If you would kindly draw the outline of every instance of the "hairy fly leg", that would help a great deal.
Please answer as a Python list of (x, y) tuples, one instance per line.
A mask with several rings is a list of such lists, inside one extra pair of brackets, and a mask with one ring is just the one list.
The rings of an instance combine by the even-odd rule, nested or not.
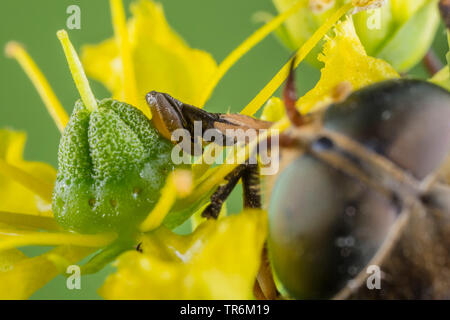
[(226, 176), (225, 180), (227, 181), (226, 184), (219, 186), (217, 190), (212, 194), (211, 199), (211, 203), (206, 207), (202, 213), (202, 217), (209, 218), (217, 219), (220, 213), (223, 204), (230, 194), (242, 176), (244, 171), (245, 171), (246, 165), (240, 165), (229, 174)]

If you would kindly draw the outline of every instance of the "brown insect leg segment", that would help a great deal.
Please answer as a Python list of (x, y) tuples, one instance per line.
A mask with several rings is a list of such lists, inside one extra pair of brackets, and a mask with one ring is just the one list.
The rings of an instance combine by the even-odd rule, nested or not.
[[(261, 264), (258, 272), (257, 279), (255, 283), (255, 288), (257, 283), (259, 288), (264, 295), (264, 299), (268, 300), (272, 300), (276, 299), (279, 295), (274, 281), (269, 259), (268, 255), (267, 244), (266, 244), (263, 249), (261, 256)], [(255, 295), (256, 297), (256, 292)]]
[(202, 214), (203, 217), (210, 218), (217, 218), (221, 210), (223, 204), (241, 178), (243, 182), (244, 206), (246, 208), (261, 208), (260, 182), (259, 179), (259, 168), (257, 164), (244, 164), (239, 166), (226, 177), (227, 183), (221, 186), (215, 191), (211, 197), (211, 203), (205, 209)]
[(423, 60), (423, 63), (430, 76), (434, 75), (443, 68), (443, 64), (432, 49), (430, 49), (425, 56)]
[(208, 219), (212, 218), (217, 219), (220, 213), (223, 204), (230, 194), (238, 182), (242, 175), (246, 167), (245, 163), (244, 165), (239, 166), (235, 169), (225, 178), (228, 182), (224, 185), (218, 187), (211, 197), (211, 203), (206, 207), (202, 213), (202, 217), (208, 218)]
[(431, 208), (440, 210), (446, 214), (450, 214), (450, 186), (438, 183), (433, 184), (426, 194), (421, 196), (422, 202), (427, 206)]
[(440, 0), (439, 6), (441, 14), (442, 17), (447, 28), (448, 29), (450, 29), (450, 0)]
[(262, 290), (258, 281), (255, 281), (253, 289), (253, 294), (255, 299), (258, 300), (266, 300), (266, 298)]
[(248, 164), (242, 174), (243, 189), (244, 205), (245, 208), (262, 208), (261, 200), (260, 189), (259, 166), (256, 164)]
[(287, 79), (286, 84), (283, 91), (283, 99), (285, 104), (286, 110), (287, 115), (294, 126), (300, 126), (304, 123), (302, 115), (299, 112), (296, 107), (296, 103), (297, 99), (295, 84), (295, 75), (294, 70), (295, 60), (293, 60), (291, 64), (289, 75)]
[[(273, 278), (266, 245), (265, 246), (261, 255), (261, 262), (254, 288), (254, 294), (257, 299), (267, 299), (272, 300), (277, 298), (278, 294)], [(256, 164), (248, 164), (243, 172), (242, 179), (243, 186), (244, 206), (246, 208), (262, 208), (261, 200), (259, 166)]]

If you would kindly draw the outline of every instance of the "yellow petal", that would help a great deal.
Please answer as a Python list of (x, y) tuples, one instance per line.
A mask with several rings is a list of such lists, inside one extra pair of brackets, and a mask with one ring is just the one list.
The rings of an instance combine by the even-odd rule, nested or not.
[[(145, 94), (152, 90), (166, 92), (189, 104), (198, 105), (201, 100), (203, 91), (207, 82), (217, 69), (217, 65), (212, 56), (204, 51), (190, 48), (170, 27), (165, 18), (162, 7), (152, 1), (137, 1), (131, 6), (132, 18), (128, 24), (128, 28), (138, 95), (138, 108), (147, 108), (145, 101)], [(114, 40), (109, 39), (98, 45), (85, 46), (83, 49), (82, 60), (88, 75), (100, 81), (112, 92), (114, 97), (119, 99), (124, 96), (123, 87), (121, 83), (122, 66), (118, 48)]]
[[(28, 174), (30, 178), (43, 183), (42, 187), (47, 189), (52, 186), (56, 178), (56, 172), (54, 168), (49, 165), (39, 162), (30, 162), (23, 160), (23, 152), (26, 139), (26, 134), (22, 132), (13, 131), (5, 129), (0, 129), (0, 160), (7, 165), (13, 166)], [(49, 200), (45, 201), (24, 185), (10, 178), (8, 172), (0, 172), (0, 211), (25, 213), (39, 215), (51, 216)]]
[[(136, 106), (138, 102), (136, 80), (131, 48), (129, 38), (126, 19), (126, 15), (122, 0), (110, 0), (111, 18), (114, 29), (114, 36), (119, 50), (120, 60), (122, 68), (121, 83), (124, 95), (121, 98), (122, 101), (126, 101), (130, 104)], [(151, 114), (149, 109), (145, 109), (144, 112), (148, 117)]]
[[(95, 249), (89, 248), (62, 246), (52, 250), (45, 254), (31, 258), (26, 258), (15, 250), (4, 251), (0, 253), (0, 299), (27, 299), (36, 291), (57, 275), (58, 271), (53, 262), (46, 257), (51, 254), (60, 256), (71, 263), (75, 263), (94, 251)], [(10, 266), (2, 270), (1, 266), (3, 258)]]
[(306, 42), (302, 44), (300, 48), (296, 51), (295, 56), (290, 59), (256, 96), (244, 108), (241, 112), (243, 114), (253, 116), (259, 109), (275, 92), (282, 83), (288, 76), (293, 60), (295, 59), (295, 68), (309, 55), (316, 46), (334, 25), (338, 21), (354, 6), (350, 2), (341, 7), (328, 18), (314, 33)]
[(11, 270), (16, 263), (27, 258), (20, 250), (16, 249), (12, 249), (8, 250), (0, 251), (0, 275), (2, 273), (1, 272), (5, 272)]
[(307, 112), (316, 107), (330, 102), (332, 93), (335, 88), (343, 82), (351, 83), (351, 87), (355, 90), (373, 83), (388, 79), (396, 78), (400, 75), (385, 61), (368, 56), (357, 36), (351, 18), (349, 18), (336, 26), (334, 38), (328, 38), (324, 47), (323, 53), (319, 58), (325, 65), (321, 72), (321, 78), (315, 87), (305, 95), (299, 99), (297, 104), (302, 112)]
[(449, 66), (446, 66), (437, 73), (428, 81), (430, 81), (445, 88), (450, 91), (450, 75)]
[(276, 122), (282, 119), (286, 114), (284, 103), (280, 98), (276, 97), (272, 97), (266, 104), (263, 109), (263, 111), (261, 115), (261, 120), (267, 121)]
[(248, 211), (237, 215), (231, 216), (215, 221), (207, 221), (199, 226), (192, 235), (184, 236), (177, 235), (165, 228), (161, 228), (150, 234), (144, 236), (142, 246), (144, 252), (130, 251), (120, 257), (117, 265), (118, 269), (116, 273), (108, 277), (99, 293), (107, 299), (252, 299), (252, 290), (260, 261), (260, 256), (266, 234), (266, 214), (261, 211)]

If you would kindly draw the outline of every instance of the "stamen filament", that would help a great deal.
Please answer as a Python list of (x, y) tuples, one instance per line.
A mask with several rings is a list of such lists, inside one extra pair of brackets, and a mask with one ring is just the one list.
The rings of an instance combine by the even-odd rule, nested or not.
[(62, 46), (73, 78), (82, 100), (87, 109), (94, 112), (98, 108), (96, 100), (89, 85), (89, 83), (80, 60), (65, 30), (61, 30), (57, 32), (57, 36), (60, 41)]
[(61, 230), (61, 228), (56, 222), (53, 218), (49, 217), (38, 216), (30, 214), (6, 212), (0, 211), (0, 223), (9, 225), (14, 226), (18, 226), (27, 228), (38, 229), (52, 230), (53, 231)]
[(295, 59), (295, 69), (326, 34), (333, 25), (345, 14), (353, 7), (352, 3), (348, 3), (344, 5), (331, 16), (327, 20), (298, 50), (293, 58), (288, 61), (274, 77), (241, 112), (243, 114), (253, 116), (261, 107), (274, 93), (288, 76), (292, 59)]
[(88, 261), (85, 265), (81, 266), (81, 274), (85, 275), (89, 274), (93, 274), (98, 272), (104, 268), (107, 264), (113, 261), (120, 255), (124, 252), (133, 248), (134, 241), (130, 241), (128, 242), (116, 242), (112, 243), (97, 254)]
[(265, 38), (265, 37), (276, 29), (292, 15), (298, 11), (303, 5), (303, 1), (299, 0), (290, 8), (277, 16), (272, 20), (261, 27), (257, 30), (226, 57), (219, 66), (216, 72), (208, 83), (208, 85), (204, 92), (200, 105), (202, 108), (212, 93), (221, 79), (234, 64), (251, 49)]
[[(117, 236), (116, 234), (108, 233), (91, 235), (67, 233), (32, 232), (21, 235), (11, 235), (2, 241), (0, 241), (0, 251), (28, 245), (46, 245), (50, 246), (65, 245), (70, 245), (88, 247), (102, 247), (107, 245), (113, 241)], [(0, 236), (2, 233), (0, 229)]]
[(42, 198), (45, 202), (52, 203), (52, 195), (53, 187), (52, 185), (33, 176), (27, 172), (19, 168), (12, 165), (1, 159), (0, 160), (0, 173), (10, 178), (23, 186)]
[(48, 111), (61, 133), (64, 129), (69, 119), (67, 114), (51, 87), (44, 75), (33, 60), (29, 55), (21, 44), (14, 42), (8, 42), (5, 48), (6, 56), (13, 58), (18, 62), (33, 84), (44, 103)]
[(118, 47), (122, 63), (122, 86), (124, 89), (124, 95), (123, 99), (128, 103), (139, 108), (147, 117), (151, 118), (151, 113), (149, 108), (142, 108), (138, 102), (138, 97), (135, 73), (130, 43), (128, 36), (128, 31), (126, 23), (126, 17), (123, 5), (122, 0), (110, 0), (111, 13), (116, 42)]
[(140, 231), (147, 232), (152, 230), (160, 226), (172, 207), (178, 197), (186, 197), (192, 190), (192, 175), (187, 176), (185, 170), (178, 170), (169, 175), (163, 188), (161, 191), (161, 195), (157, 203), (151, 212), (144, 221), (140, 224)]
[(147, 232), (154, 229), (160, 225), (169, 211), (172, 207), (175, 202), (176, 198), (176, 187), (173, 180), (172, 176), (169, 176), (164, 187), (161, 192), (161, 196), (153, 209), (141, 225), (139, 229), (143, 232)]

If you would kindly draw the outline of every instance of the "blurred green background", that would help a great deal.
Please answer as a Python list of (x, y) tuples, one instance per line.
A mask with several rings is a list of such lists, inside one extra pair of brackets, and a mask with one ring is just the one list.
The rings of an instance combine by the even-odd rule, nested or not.
[[(71, 77), (61, 48), (56, 36), (56, 31), (66, 27), (67, 7), (76, 3), (81, 9), (81, 30), (69, 30), (70, 37), (78, 52), (83, 44), (95, 43), (112, 36), (113, 32), (110, 19), (109, 2), (105, 0), (2, 0), (0, 7), (0, 44), (3, 48), (8, 40), (15, 40), (24, 44), (49, 81), (68, 113), (70, 114), (75, 100), (79, 97)], [(270, 0), (160, 0), (164, 7), (169, 24), (193, 47), (208, 51), (219, 62), (259, 26), (252, 19), (253, 14), (259, 11), (276, 12)], [(0, 127), (7, 127), (28, 132), (28, 139), (25, 154), (26, 160), (43, 161), (56, 166), (57, 150), (60, 134), (31, 83), (15, 61), (0, 55), (0, 94), (2, 106), (0, 108)], [(269, 36), (234, 66), (221, 82), (205, 108), (211, 111), (223, 111), (239, 112), (292, 55), (273, 36)], [(96, 291), (113, 267), (108, 267), (100, 273), (82, 278), (82, 290), (67, 290), (63, 276), (58, 277), (31, 297), (41, 299), (92, 299), (99, 298)], [(297, 84), (300, 94), (313, 87), (319, 76), (318, 71), (302, 63), (297, 74)], [(442, 60), (447, 50), (442, 26), (434, 45), (436, 52)], [(239, 190), (235, 190), (228, 207), (230, 212), (237, 212), (240, 208)], [(100, 83), (90, 82), (97, 99), (108, 97), (108, 93)], [(415, 76), (426, 77), (422, 67), (418, 65), (412, 72)], [(37, 254), (37, 249), (24, 248), (27, 254)], [(127, 8), (131, 1), (125, 0), (124, 3)]]

